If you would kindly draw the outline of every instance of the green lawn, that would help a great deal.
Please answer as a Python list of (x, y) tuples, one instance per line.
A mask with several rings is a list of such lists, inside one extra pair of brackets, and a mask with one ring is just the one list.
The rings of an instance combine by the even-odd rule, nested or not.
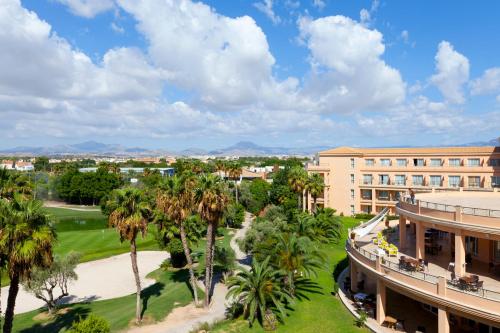
[[(315, 280), (322, 288), (321, 293), (307, 293), (308, 299), (300, 300), (294, 305), (294, 310), (289, 312), (289, 316), (285, 320), (285, 324), (279, 326), (276, 332), (282, 333), (339, 332), (345, 333), (358, 332), (367, 332), (367, 330), (358, 328), (354, 325), (354, 318), (337, 297), (332, 296), (331, 292), (333, 288), (333, 280), (332, 273), (336, 264), (346, 258), (344, 246), (345, 237), (347, 237), (347, 228), (351, 227), (358, 223), (359, 221), (349, 217), (342, 217), (345, 226), (344, 239), (337, 244), (325, 246), (324, 249), (329, 258), (329, 269), (320, 272)], [(265, 332), (256, 321), (252, 328), (248, 328), (248, 322), (243, 320), (221, 322), (210, 332), (225, 333), (261, 333)]]
[[(74, 304), (67, 307), (68, 311), (49, 321), (40, 321), (33, 318), (41, 312), (38, 310), (15, 316), (14, 325), (14, 332), (31, 333), (47, 333), (64, 332), (71, 324), (75, 320), (80, 316), (84, 317), (91, 312), (105, 318), (109, 321), (113, 332), (126, 328), (133, 319), (135, 315), (135, 293), (128, 296), (107, 300), (84, 303)], [(176, 306), (183, 306), (189, 303), (192, 299), (192, 295), (188, 283), (188, 274), (187, 270), (183, 270), (175, 272), (164, 272), (160, 269), (151, 273), (150, 276), (156, 279), (158, 282), (142, 291), (143, 307), (143, 315), (146, 321), (157, 321), (163, 319)], [(203, 291), (199, 291), (200, 295), (203, 295)]]
[(107, 217), (103, 215), (100, 211), (79, 211), (62, 208), (44, 208), (55, 220), (55, 228), (57, 232), (85, 230), (94, 230), (107, 228), (108, 223), (107, 221)]

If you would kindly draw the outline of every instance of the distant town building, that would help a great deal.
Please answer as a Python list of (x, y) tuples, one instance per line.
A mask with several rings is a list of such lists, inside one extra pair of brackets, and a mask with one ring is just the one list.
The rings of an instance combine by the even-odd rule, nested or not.
[(0, 169), (13, 170), (15, 168), (14, 161), (10, 160), (4, 160), (0, 162)]

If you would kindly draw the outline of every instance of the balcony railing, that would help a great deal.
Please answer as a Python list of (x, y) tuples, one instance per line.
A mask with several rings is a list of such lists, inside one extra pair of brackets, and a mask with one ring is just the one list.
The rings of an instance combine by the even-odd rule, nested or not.
[[(399, 263), (383, 258), (381, 266), (413, 278), (433, 284), (437, 285), (440, 277), (426, 272), (418, 271), (409, 271), (399, 267)], [(500, 292), (499, 292), (485, 288), (480, 288), (476, 291), (469, 290), (465, 290), (456, 285), (452, 280), (446, 279), (447, 288), (452, 290), (497, 302), (500, 302)], [(366, 250), (361, 247), (353, 245), (352, 240), (348, 239), (346, 242), (346, 250), (348, 251), (353, 250), (365, 257), (375, 265), (378, 255)]]
[[(486, 217), (500, 218), (500, 210), (488, 209), (461, 206), (462, 214), (469, 215), (477, 216)], [(446, 212), (456, 212), (457, 207), (456, 205), (452, 205), (440, 203), (424, 201), (425, 200), (419, 200), (421, 208), (426, 208)], [(402, 197), (400, 200), (413, 205), (416, 205), (416, 200), (414, 204), (409, 197)]]

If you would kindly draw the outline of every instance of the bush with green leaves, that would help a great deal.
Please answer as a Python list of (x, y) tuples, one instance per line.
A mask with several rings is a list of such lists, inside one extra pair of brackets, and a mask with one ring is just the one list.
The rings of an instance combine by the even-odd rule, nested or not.
[(111, 332), (109, 323), (104, 318), (91, 314), (84, 319), (81, 318), (77, 321), (73, 322), (72, 326), (68, 331), (68, 333), (107, 333)]
[(238, 203), (233, 203), (229, 205), (228, 206), (224, 215), (224, 223), (227, 227), (236, 228), (241, 228), (243, 222), (245, 217), (245, 210), (242, 204)]
[(215, 247), (214, 254), (214, 263), (217, 267), (223, 271), (230, 271), (234, 269), (235, 267), (236, 256), (234, 251), (230, 248), (228, 248), (216, 245)]
[(252, 181), (243, 181), (240, 187), (240, 194), (241, 192), (240, 200), (247, 210), (256, 216), (269, 202), (269, 196), (270, 184), (266, 181), (262, 179), (256, 179)]
[(173, 268), (180, 268), (185, 266), (187, 262), (181, 240), (177, 238), (172, 238), (174, 239), (171, 239), (166, 248), (166, 249), (170, 254), (170, 262)]

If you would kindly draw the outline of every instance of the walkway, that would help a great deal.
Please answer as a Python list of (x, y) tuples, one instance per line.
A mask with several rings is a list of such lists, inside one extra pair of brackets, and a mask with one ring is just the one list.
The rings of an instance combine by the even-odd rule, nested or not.
[[(226, 301), (225, 297), (227, 293), (227, 289), (225, 285), (219, 282), (215, 285), (211, 304), (209, 309), (199, 308), (195, 307), (193, 303), (183, 307), (176, 308), (161, 322), (155, 324), (129, 329), (127, 333), (186, 333), (195, 329), (204, 323), (213, 323), (217, 321), (225, 319)], [(247, 263), (248, 259), (246, 254), (242, 252), (237, 244), (236, 240), (244, 236), (252, 223), (253, 217), (250, 213), (246, 212), (244, 221), (241, 229), (238, 229), (230, 241), (230, 245), (236, 254), (236, 258), (240, 266), (248, 267)]]
[(44, 207), (53, 208), (62, 208), (70, 210), (78, 211), (91, 212), (99, 212), (102, 210), (97, 206), (92, 206), (78, 205), (68, 204), (64, 202), (58, 201), (50, 201), (46, 200), (48, 201), (44, 201)]
[[(85, 301), (110, 299), (125, 296), (134, 293), (136, 288), (131, 266), (131, 262), (129, 253), (123, 254), (104, 259), (83, 263), (78, 265), (75, 271), (78, 276), (78, 280), (72, 283), (69, 288), (70, 296), (65, 299), (66, 303), (75, 303)], [(157, 268), (170, 255), (163, 251), (140, 251), (138, 254), (138, 264), (142, 287), (145, 288), (155, 283), (155, 279), (147, 279), (146, 275)], [(45, 303), (24, 290), (24, 288), (20, 288), (16, 301), (15, 314), (31, 311), (43, 307)], [(8, 287), (1, 288), (1, 301), (3, 314), (7, 303)], [(58, 295), (59, 289), (58, 288), (55, 295)]]

